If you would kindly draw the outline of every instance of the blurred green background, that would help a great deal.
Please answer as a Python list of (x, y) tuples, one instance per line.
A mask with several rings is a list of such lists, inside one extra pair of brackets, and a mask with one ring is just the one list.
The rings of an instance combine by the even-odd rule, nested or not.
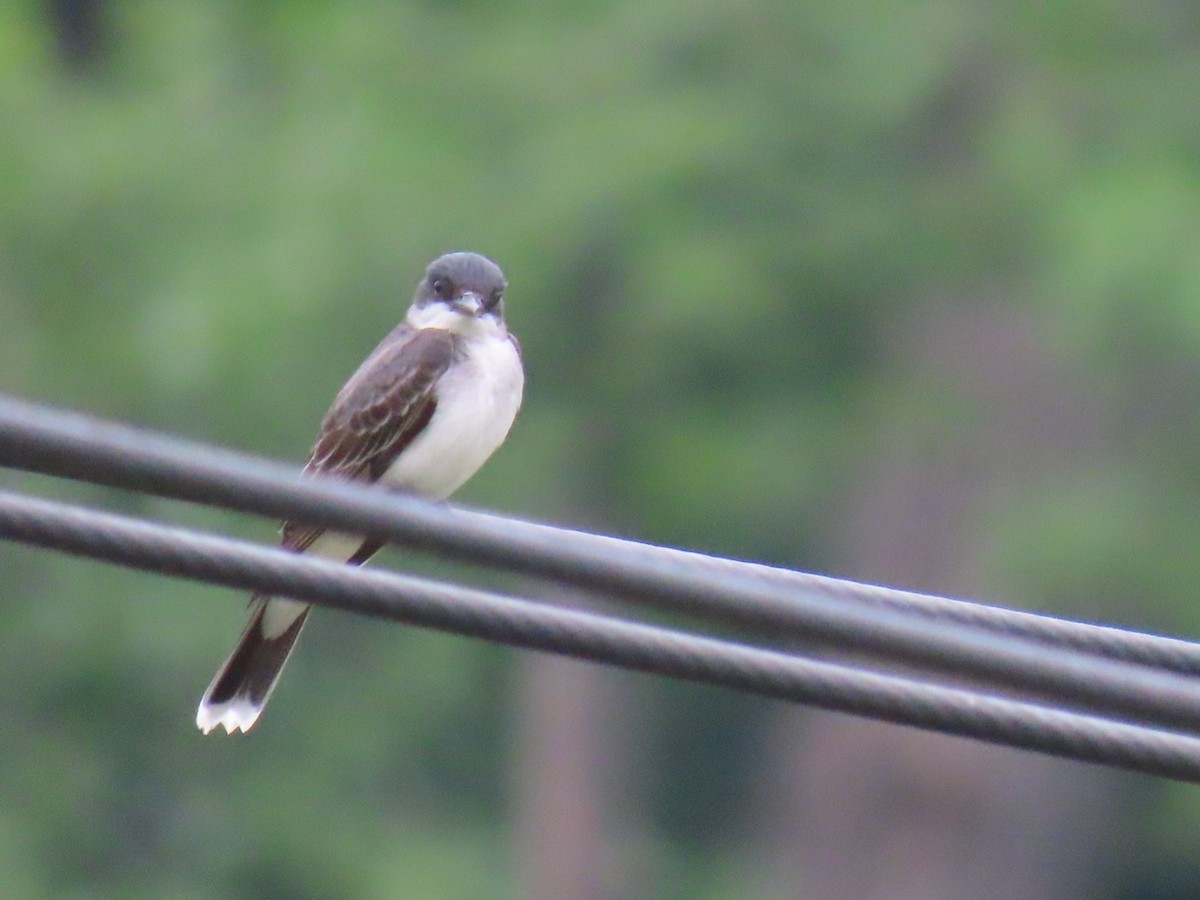
[[(446, 249), (473, 249), (499, 260), (510, 281), (508, 316), (526, 351), (527, 401), (509, 442), (458, 498), (470, 505), (834, 574), (1193, 636), (1200, 634), (1200, 108), (1200, 11), (1190, 3), (663, 0), (243, 3), (232, 0), (27, 0), (0, 5), (0, 390), (299, 463), (335, 390), (402, 313), (426, 261)], [(1180, 786), (323, 612), (316, 616), (263, 722), (248, 738), (201, 737), (192, 724), (196, 699), (242, 626), (241, 595), (0, 545), (0, 893), (14, 897), (767, 898), (962, 900), (966, 898), (1194, 898), (1200, 891), (1198, 792)], [(273, 524), (1, 472), (0, 482), (270, 542)]]

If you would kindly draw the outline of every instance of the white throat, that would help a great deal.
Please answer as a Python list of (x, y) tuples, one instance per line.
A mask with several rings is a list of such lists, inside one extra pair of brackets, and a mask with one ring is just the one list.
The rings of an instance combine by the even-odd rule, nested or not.
[(443, 303), (435, 302), (422, 305), (412, 304), (406, 315), (406, 323), (414, 329), (443, 329), (465, 337), (507, 337), (507, 329), (502, 321), (491, 315), (479, 317), (463, 313)]

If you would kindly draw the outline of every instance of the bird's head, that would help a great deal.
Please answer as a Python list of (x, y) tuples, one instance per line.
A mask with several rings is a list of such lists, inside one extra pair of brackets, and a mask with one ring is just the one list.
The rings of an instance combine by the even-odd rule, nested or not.
[(410, 322), (415, 318), (425, 327), (446, 327), (457, 330), (473, 321), (503, 323), (503, 304), (506, 281), (500, 268), (486, 257), (470, 252), (452, 252), (437, 258), (428, 266), (425, 274), (418, 286), (410, 315)]

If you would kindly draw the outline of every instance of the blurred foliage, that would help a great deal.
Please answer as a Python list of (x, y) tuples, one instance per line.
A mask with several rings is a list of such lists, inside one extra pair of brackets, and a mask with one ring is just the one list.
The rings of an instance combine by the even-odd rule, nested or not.
[[(952, 591), (985, 584), (995, 599), (1187, 633), (1198, 632), (1200, 318), (1200, 15), (1190, 4), (869, 2), (864, 4), (671, 0), (243, 4), (226, 0), (115, 0), (101, 5), (95, 55), (65, 58), (46, 7), (27, 1), (0, 6), (0, 389), (298, 462), (335, 389), (402, 312), (425, 261), (444, 250), (469, 247), (498, 259), (510, 279), (509, 321), (523, 342), (529, 378), (526, 406), (506, 447), (462, 493), (463, 502), (738, 555), (894, 583), (904, 571), (857, 570), (845, 543), (849, 501), (880, 459), (944, 459), (950, 468), (992, 453), (1015, 475), (987, 485), (959, 523), (973, 578), (911, 587)], [(446, 637), (318, 614), (264, 724), (249, 740), (199, 740), (190, 720), (197, 695), (241, 625), (237, 596), (0, 546), (1, 870), (10, 896), (328, 896), (511, 897), (520, 893), (506, 838), (509, 653)], [(766, 707), (674, 687), (656, 702), (655, 824), (640, 863), (676, 886), (654, 896), (742, 897), (736, 785), (748, 727)], [(939, 336), (935, 323), (982, 311), (1019, 324), (1047, 365), (1034, 384), (985, 369)], [(262, 524), (152, 501), (116, 501), (131, 511), (266, 538)], [(1148, 824), (1188, 856), (1198, 810), (1181, 800)], [(1008, 420), (1044, 425), (962, 446), (964, 431)], [(1039, 414), (1006, 405), (1010, 382), (1034, 396)]]

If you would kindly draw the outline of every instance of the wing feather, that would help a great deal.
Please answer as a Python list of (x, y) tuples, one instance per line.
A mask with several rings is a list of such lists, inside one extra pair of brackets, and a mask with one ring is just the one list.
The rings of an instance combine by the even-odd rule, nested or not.
[[(456, 337), (443, 329), (414, 330), (402, 325), (382, 342), (339, 393), (324, 420), (304, 473), (373, 482), (379, 479), (402, 450), (418, 435), (431, 419), (437, 403), (435, 384), (448, 368), (456, 351)], [(283, 525), (282, 547), (298, 552), (305, 550), (325, 531), (324, 527), (287, 522)]]

